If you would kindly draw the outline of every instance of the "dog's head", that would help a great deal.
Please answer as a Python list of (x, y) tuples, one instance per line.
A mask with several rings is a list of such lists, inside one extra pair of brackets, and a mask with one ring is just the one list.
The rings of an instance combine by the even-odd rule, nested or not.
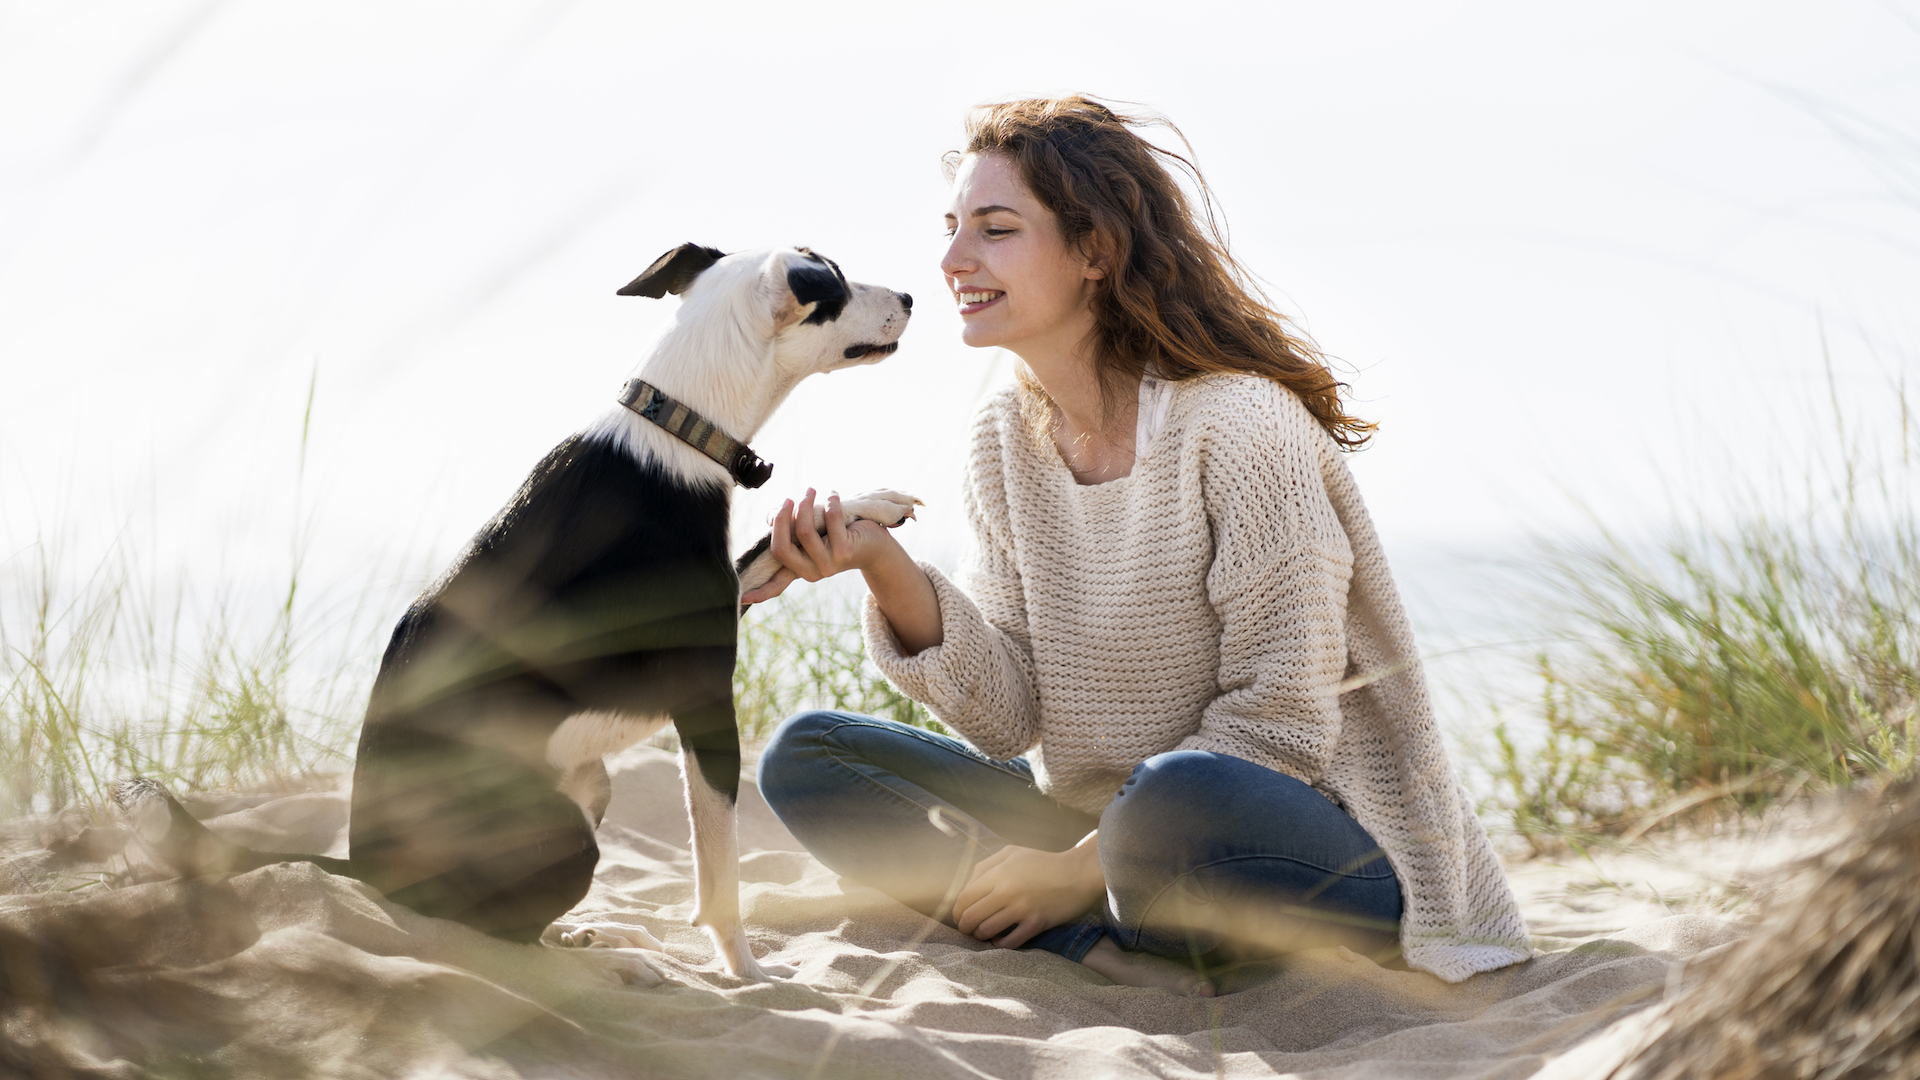
[(683, 297), (683, 316), (707, 321), (725, 308), (731, 322), (764, 341), (784, 381), (858, 364), (873, 363), (894, 352), (909, 319), (912, 297), (881, 286), (850, 282), (834, 261), (806, 248), (782, 248), (726, 254), (709, 247), (686, 243), (664, 254), (619, 294), (659, 298), (671, 293)]

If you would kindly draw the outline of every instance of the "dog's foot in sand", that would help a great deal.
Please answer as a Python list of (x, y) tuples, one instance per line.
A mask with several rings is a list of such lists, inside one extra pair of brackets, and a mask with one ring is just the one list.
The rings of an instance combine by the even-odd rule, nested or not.
[(596, 969), (627, 985), (643, 987), (655, 987), (668, 982), (668, 976), (659, 969), (645, 951), (638, 949), (597, 948), (580, 954), (592, 958), (589, 962)]
[(1181, 995), (1210, 998), (1217, 994), (1215, 986), (1188, 966), (1171, 959), (1146, 953), (1124, 951), (1104, 935), (1086, 954), (1081, 963), (1117, 984), (1141, 987), (1156, 987), (1170, 990)]
[(559, 931), (558, 942), (563, 948), (608, 949), (636, 948), (664, 952), (666, 947), (642, 927), (623, 924), (593, 923), (589, 924), (554, 924)]
[(771, 982), (793, 979), (798, 973), (798, 969), (788, 965), (756, 960), (750, 969), (740, 973), (741, 977), (761, 982)]
[(601, 923), (579, 924), (555, 923), (551, 929), (556, 933), (547, 940), (560, 948), (581, 951), (596, 969), (627, 985), (654, 987), (668, 981), (668, 976), (654, 964), (647, 952), (665, 953), (665, 947), (642, 927), (623, 924)]
[(121, 821), (154, 866), (170, 873), (193, 875), (217, 872), (232, 865), (231, 848), (191, 817), (161, 784), (150, 779), (136, 777), (119, 780), (110, 787), (109, 796), (118, 809)]

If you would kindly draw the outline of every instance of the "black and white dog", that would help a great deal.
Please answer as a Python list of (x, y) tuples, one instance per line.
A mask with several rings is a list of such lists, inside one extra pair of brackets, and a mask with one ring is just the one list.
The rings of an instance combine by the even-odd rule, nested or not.
[[(729, 558), (729, 503), (734, 482), (759, 487), (771, 469), (745, 445), (797, 383), (809, 375), (875, 361), (893, 352), (910, 316), (911, 297), (888, 288), (849, 282), (836, 264), (802, 247), (724, 254), (689, 243), (663, 255), (620, 294), (683, 297), (674, 321), (608, 413), (546, 455), (507, 505), (399, 621), (382, 661), (357, 747), (347, 860), (255, 852), (219, 839), (149, 780), (123, 782), (114, 793), (150, 850), (182, 873), (237, 871), (281, 861), (308, 861), (364, 881), (397, 903), (516, 942), (533, 942), (587, 894), (599, 855), (593, 834), (612, 793), (603, 759), (672, 722), (679, 736), (696, 875), (695, 916), (732, 974), (761, 979), (769, 974), (750, 953), (739, 915), (735, 807), (741, 763), (732, 694), (742, 569), (759, 585), (772, 569)], [(849, 512), (893, 527), (912, 514), (912, 497), (880, 491), (847, 503)], [(635, 927), (563, 927), (563, 944), (660, 946)]]

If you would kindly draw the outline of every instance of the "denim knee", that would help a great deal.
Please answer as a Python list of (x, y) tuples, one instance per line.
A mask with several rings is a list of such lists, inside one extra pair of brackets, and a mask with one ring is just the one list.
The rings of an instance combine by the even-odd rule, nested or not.
[(1219, 755), (1201, 751), (1176, 751), (1156, 755), (1138, 764), (1103, 813), (1100, 825), (1102, 853), (1107, 853), (1110, 844), (1140, 855), (1165, 843), (1181, 847), (1188, 823), (1207, 814), (1217, 785), (1222, 782)]
[(827, 733), (845, 720), (842, 715), (829, 710), (809, 710), (793, 715), (779, 725), (761, 754), (757, 769), (757, 783), (764, 798), (778, 811), (783, 801), (798, 788)]

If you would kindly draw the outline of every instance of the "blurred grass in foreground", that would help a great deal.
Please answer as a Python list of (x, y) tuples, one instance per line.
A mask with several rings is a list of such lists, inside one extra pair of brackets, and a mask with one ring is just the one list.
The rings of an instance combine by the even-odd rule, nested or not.
[[(381, 649), (407, 599), (394, 587), (336, 588), (332, 606), (305, 595), (297, 568), (278, 592), (242, 600), (219, 588), (211, 612), (195, 608), (182, 585), (169, 594), (139, 555), (120, 545), (83, 577), (70, 575), (46, 544), (34, 544), (0, 566), (0, 814), (45, 813), (71, 806), (97, 808), (108, 784), (129, 773), (151, 776), (183, 790), (297, 787), (305, 777), (346, 771)], [(762, 741), (785, 715), (813, 707), (850, 709), (944, 731), (922, 707), (894, 691), (866, 660), (857, 599), (823, 589), (800, 589), (753, 610), (743, 619), (735, 691), (743, 740)]]
[(1484, 760), (1496, 787), (1489, 807), (1538, 853), (1599, 836), (1631, 838), (1664, 823), (1759, 809), (1804, 789), (1826, 789), (1914, 768), (1920, 694), (1920, 470), (1909, 399), (1903, 385), (1895, 397), (1900, 445), (1892, 454), (1860, 453), (1839, 423), (1841, 466), (1828, 482), (1801, 484), (1797, 496), (1750, 497), (1732, 517), (1704, 513), (1657, 545), (1635, 545), (1605, 532), (1595, 544), (1549, 548), (1539, 579), (1550, 625), (1562, 643), (1535, 656), (1538, 695), (1527, 723), (1499, 722)]

